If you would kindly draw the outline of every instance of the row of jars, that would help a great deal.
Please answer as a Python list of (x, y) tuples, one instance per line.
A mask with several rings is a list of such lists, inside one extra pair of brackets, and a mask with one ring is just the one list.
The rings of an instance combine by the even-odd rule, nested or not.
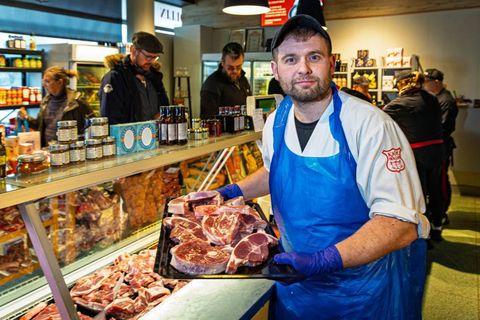
[(9, 89), (0, 88), (0, 106), (13, 105), (20, 105), (39, 104), (42, 100), (42, 94), (40, 88), (34, 87), (13, 87)]
[(38, 69), (42, 69), (43, 65), (43, 62), (41, 57), (17, 57), (7, 58), (3, 55), (0, 54), (0, 67), (8, 67), (21, 68)]
[(85, 141), (81, 140), (68, 144), (53, 143), (49, 145), (50, 157), (50, 165), (53, 167), (58, 167), (74, 163), (84, 162), (86, 160), (97, 160), (108, 157), (115, 156), (116, 152), (115, 139), (114, 137), (109, 136), (102, 139), (86, 139)]

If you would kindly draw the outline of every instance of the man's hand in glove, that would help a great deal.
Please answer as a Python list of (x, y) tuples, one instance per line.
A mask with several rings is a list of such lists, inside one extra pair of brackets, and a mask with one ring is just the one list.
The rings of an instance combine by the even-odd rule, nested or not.
[(274, 262), (281, 264), (288, 264), (292, 266), (299, 272), (305, 276), (309, 277), (317, 274), (328, 273), (343, 269), (343, 261), (336, 247), (333, 245), (325, 249), (311, 254), (305, 253), (298, 253), (294, 252), (288, 253), (281, 253), (274, 256)]
[(231, 184), (216, 190), (222, 195), (222, 196), (225, 201), (239, 196), (243, 196), (243, 193), (239, 186), (236, 184)]

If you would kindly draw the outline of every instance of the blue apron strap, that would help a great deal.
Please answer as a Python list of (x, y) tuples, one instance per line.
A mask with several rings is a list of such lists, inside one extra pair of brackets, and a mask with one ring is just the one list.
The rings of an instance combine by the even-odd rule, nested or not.
[(274, 153), (277, 151), (284, 137), (285, 128), (287, 123), (289, 113), (293, 103), (290, 97), (286, 96), (282, 101), (276, 111), (273, 128)]
[(342, 102), (338, 93), (338, 91), (334, 82), (331, 82), (330, 86), (332, 90), (333, 96), (334, 107), (334, 111), (329, 119), (330, 129), (333, 137), (339, 144), (340, 152), (346, 153), (347, 157), (348, 163), (352, 173), (354, 174), (354, 177), (356, 177), (356, 162), (350, 151), (340, 117), (340, 115), (342, 108)]

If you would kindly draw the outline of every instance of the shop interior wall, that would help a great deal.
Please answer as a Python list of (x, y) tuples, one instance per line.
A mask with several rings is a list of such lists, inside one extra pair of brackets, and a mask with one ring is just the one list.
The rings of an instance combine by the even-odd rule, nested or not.
[(163, 74), (163, 82), (168, 96), (171, 103), (173, 99), (173, 62), (172, 64), (173, 58), (173, 36), (168, 34), (160, 33), (156, 33), (156, 35), (159, 39), (163, 45), (163, 49), (164, 53), (160, 55), (159, 62), (162, 64), (161, 71)]
[[(343, 59), (349, 60), (355, 57), (357, 49), (369, 49), (371, 58), (379, 59), (386, 54), (386, 48), (403, 47), (405, 55), (417, 54), (424, 69), (434, 67), (444, 71), (446, 84), (448, 89), (471, 99), (480, 99), (480, 43), (479, 39), (480, 29), (480, 8), (455, 10), (382, 17), (349, 19), (327, 21), (328, 31), (333, 40), (333, 51), (341, 54)], [(480, 110), (476, 109), (460, 110), (455, 135), (458, 147), (455, 152), (455, 160), (453, 171), (456, 182), (460, 185), (480, 187), (480, 154), (477, 150), (480, 139)], [(211, 51), (203, 52), (208, 53), (220, 52), (224, 44), (228, 42), (230, 29), (213, 29), (209, 34)], [(278, 28), (270, 27), (264, 29), (265, 39), (272, 38)]]

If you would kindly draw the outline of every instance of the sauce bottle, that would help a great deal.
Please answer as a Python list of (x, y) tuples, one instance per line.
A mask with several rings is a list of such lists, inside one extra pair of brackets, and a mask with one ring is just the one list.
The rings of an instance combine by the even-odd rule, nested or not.
[(165, 122), (167, 125), (167, 145), (172, 145), (177, 143), (177, 125), (175, 117), (173, 113), (173, 111), (174, 111), (172, 106), (171, 106), (166, 109), (166, 115)]
[(177, 138), (178, 144), (183, 145), (187, 143), (187, 120), (185, 114), (185, 108), (180, 106), (179, 106), (175, 108), (176, 110), (177, 133)]
[(159, 144), (162, 145), (166, 145), (167, 143), (167, 139), (168, 135), (166, 119), (166, 110), (168, 107), (166, 106), (162, 106), (164, 107), (160, 107), (160, 111), (159, 128)]
[(1, 131), (0, 134), (0, 180), (4, 179), (6, 176), (6, 168), (7, 160), (6, 153), (6, 149), (3, 143), (3, 139)]

